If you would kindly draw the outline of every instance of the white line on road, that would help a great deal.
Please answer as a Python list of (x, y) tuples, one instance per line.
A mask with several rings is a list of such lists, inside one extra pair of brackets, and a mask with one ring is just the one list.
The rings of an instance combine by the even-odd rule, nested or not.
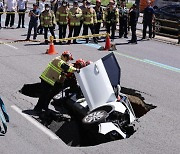
[(8, 46), (17, 50), (17, 49), (19, 49), (14, 46), (9, 44), (4, 43), (4, 45)]
[(50, 130), (38, 122), (30, 116), (24, 113), (23, 113), (21, 109), (14, 105), (10, 106), (18, 113), (28, 120), (29, 121), (38, 128), (46, 134), (52, 139), (55, 140), (55, 139), (59, 139), (57, 135), (56, 135)]

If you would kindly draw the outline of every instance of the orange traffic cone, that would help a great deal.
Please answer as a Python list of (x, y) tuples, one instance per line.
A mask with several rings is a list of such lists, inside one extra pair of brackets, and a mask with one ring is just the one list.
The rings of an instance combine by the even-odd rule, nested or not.
[(106, 39), (105, 50), (109, 50), (111, 46), (110, 39), (110, 37), (108, 33), (107, 32)]
[(54, 55), (52, 54), (57, 54), (57, 51), (56, 53), (55, 49), (53, 41), (53, 38), (54, 40), (53, 36), (50, 36), (50, 42), (49, 49), (47, 49), (47, 54)]

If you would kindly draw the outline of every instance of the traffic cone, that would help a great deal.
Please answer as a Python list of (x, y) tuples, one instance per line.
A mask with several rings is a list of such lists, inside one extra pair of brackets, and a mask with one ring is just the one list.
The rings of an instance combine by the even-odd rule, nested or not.
[(51, 55), (56, 54), (58, 53), (55, 51), (54, 43), (53, 42), (53, 38), (54, 40), (53, 36), (50, 36), (50, 41), (49, 50), (48, 48), (46, 53)]
[(108, 33), (107, 32), (106, 39), (105, 50), (109, 50), (111, 46), (110, 39), (110, 37)]

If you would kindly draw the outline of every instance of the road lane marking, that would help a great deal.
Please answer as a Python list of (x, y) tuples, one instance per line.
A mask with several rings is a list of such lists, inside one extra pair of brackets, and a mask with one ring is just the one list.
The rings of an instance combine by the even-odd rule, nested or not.
[(5, 43), (3, 44), (17, 50), (18, 48), (15, 47), (15, 46)]
[(141, 59), (131, 56), (117, 52), (114, 52), (114, 53), (124, 57), (138, 61), (152, 65), (165, 69), (179, 73), (180, 73), (180, 69), (175, 67), (164, 64), (157, 62), (146, 59)]
[(44, 126), (40, 123), (30, 116), (24, 113), (23, 113), (21, 109), (14, 105), (10, 106), (18, 113), (21, 115), (30, 122), (46, 134), (47, 134), (51, 139), (56, 140), (60, 138), (50, 130)]
[(166, 69), (180, 73), (180, 69), (178, 68), (167, 65), (153, 61), (146, 59), (143, 60), (143, 61), (150, 64), (160, 67)]

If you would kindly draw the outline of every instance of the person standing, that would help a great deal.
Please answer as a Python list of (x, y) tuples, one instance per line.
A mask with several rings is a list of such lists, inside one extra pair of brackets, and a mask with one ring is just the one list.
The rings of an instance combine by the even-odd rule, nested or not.
[[(54, 26), (56, 23), (56, 21), (54, 13), (51, 9), (50, 11), (50, 7), (49, 4), (45, 4), (45, 9), (41, 14), (41, 18), (40, 16), (41, 21), (39, 22), (41, 22), (41, 26), (44, 27), (44, 34), (45, 44), (48, 44), (48, 28), (51, 34), (54, 38), (55, 39), (56, 39), (54, 32)], [(53, 41), (55, 42), (57, 41)]]
[[(87, 1), (88, 0), (82, 0), (82, 4), (83, 3), (80, 7), (80, 8), (82, 11), (83, 13), (84, 11), (87, 7), (86, 5)], [(81, 17), (80, 26), (80, 32), (83, 24), (83, 16)]]
[(10, 27), (13, 27), (14, 25), (15, 16), (15, 12), (17, 7), (17, 1), (15, 0), (7, 0), (6, 6), (6, 10), (7, 14), (6, 13), (5, 27), (6, 29), (8, 26), (10, 21)]
[(131, 28), (132, 36), (132, 37), (130, 41), (130, 43), (138, 44), (137, 43), (136, 28), (137, 23), (138, 19), (138, 13), (136, 4), (132, 4), (134, 5), (130, 8), (129, 13), (129, 24)]
[(38, 6), (35, 2), (35, 4), (33, 4), (33, 8), (34, 9), (30, 10), (29, 15), (30, 19), (28, 29), (27, 39), (25, 40), (29, 41), (30, 39), (32, 28), (34, 28), (34, 32), (33, 39), (35, 40), (37, 36), (37, 31), (38, 21), (40, 13), (38, 9), (37, 10)]
[(110, 0), (109, 4), (106, 9), (105, 12), (105, 17), (106, 27), (107, 33), (109, 33), (110, 35), (110, 30), (111, 28), (111, 37), (112, 41), (113, 41), (115, 37), (115, 33), (116, 25), (118, 22), (119, 14), (118, 16), (118, 11), (116, 7), (113, 5), (115, 4), (113, 0)]
[[(79, 36), (80, 30), (80, 23), (82, 15), (82, 10), (80, 9), (78, 5), (78, 1), (74, 1), (73, 6), (74, 7), (69, 10), (69, 21), (70, 19), (69, 26), (69, 33), (68, 37), (72, 37), (72, 33), (74, 32), (73, 37)], [(76, 39), (74, 39), (73, 42), (75, 44), (77, 44)], [(71, 40), (69, 40), (68, 43), (69, 45), (71, 42)]]
[(94, 8), (95, 12), (96, 10), (97, 23), (95, 23), (95, 34), (99, 34), (100, 28), (101, 28), (101, 24), (103, 21), (103, 10), (101, 6), (101, 0), (96, 0), (96, 6)]
[(1, 22), (1, 15), (3, 14), (4, 10), (4, 5), (3, 1), (0, 1), (0, 30), (2, 28), (1, 25), (2, 27)]
[[(56, 13), (56, 21), (59, 27), (59, 39), (61, 39), (66, 37), (66, 32), (68, 21), (68, 15), (69, 11), (68, 4), (66, 0), (63, 0), (62, 3), (62, 4), (58, 9)], [(61, 44), (62, 44), (61, 40), (60, 43)]]
[[(41, 14), (45, 9), (46, 0), (41, 0), (40, 4), (39, 2), (39, 6), (40, 16), (42, 15)], [(43, 28), (41, 24), (41, 18), (40, 19), (40, 23), (37, 30), (37, 33), (42, 34), (43, 32)]]
[(40, 77), (41, 81), (41, 95), (35, 107), (34, 106), (34, 111), (38, 112), (42, 112), (42, 110), (48, 111), (48, 106), (50, 102), (51, 99), (57, 94), (58, 94), (63, 87), (63, 84), (65, 79), (65, 75), (67, 72), (71, 72), (72, 73), (76, 71), (77, 72), (79, 72), (79, 69), (77, 69), (67, 63), (71, 60), (73, 60), (72, 55), (69, 51), (65, 51), (61, 54), (62, 55), (57, 57), (50, 62), (47, 67), (41, 75)]
[(24, 26), (25, 12), (27, 9), (27, 0), (18, 0), (17, 4), (17, 8), (19, 17), (17, 29), (18, 27), (19, 29), (22, 21), (22, 28), (26, 28)]
[(143, 22), (143, 38), (141, 39), (145, 39), (146, 37), (146, 32), (148, 26), (149, 28), (149, 36), (150, 40), (152, 37), (152, 27), (154, 20), (154, 10), (152, 6), (151, 7), (151, 3), (149, 0), (147, 3), (148, 6), (144, 9)]
[[(88, 28), (90, 28), (92, 34), (95, 34), (94, 25), (95, 24), (97, 23), (97, 19), (95, 10), (90, 6), (92, 4), (88, 1), (86, 2), (87, 8), (83, 10), (82, 15), (83, 13), (83, 35), (88, 35)], [(94, 43), (98, 43), (97, 40), (97, 38), (95, 37), (93, 37)], [(89, 41), (89, 38), (86, 38), (86, 43), (90, 42)]]
[(128, 19), (128, 9), (126, 7), (126, 3), (124, 2), (122, 2), (120, 7), (119, 10), (119, 38), (121, 38), (124, 34), (124, 38), (128, 38), (127, 35), (127, 31), (128, 25), (127, 27)]

